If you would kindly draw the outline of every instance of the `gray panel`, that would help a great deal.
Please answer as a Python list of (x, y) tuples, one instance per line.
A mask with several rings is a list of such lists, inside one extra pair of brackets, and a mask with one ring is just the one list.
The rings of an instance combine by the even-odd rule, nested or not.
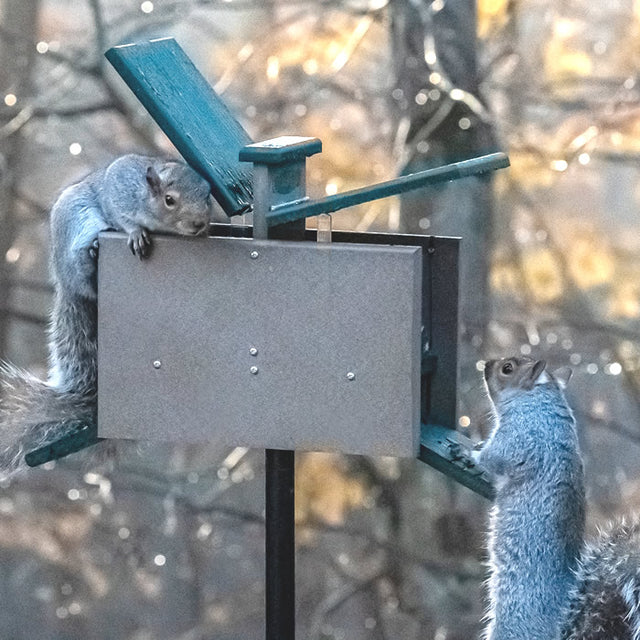
[(217, 238), (198, 239), (155, 237), (152, 257), (140, 262), (129, 253), (123, 234), (109, 233), (100, 236), (99, 289), (99, 436), (195, 442), (214, 437), (222, 444), (281, 449), (328, 450), (369, 455), (416, 456), (419, 448), (420, 312), (421, 248)]

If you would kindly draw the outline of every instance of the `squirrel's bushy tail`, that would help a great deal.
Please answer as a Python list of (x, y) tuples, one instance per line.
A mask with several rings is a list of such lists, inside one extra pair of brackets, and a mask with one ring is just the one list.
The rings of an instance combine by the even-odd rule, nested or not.
[(617, 638), (632, 640), (640, 640), (640, 521), (635, 519), (631, 521), (621, 521), (612, 523), (601, 532), (597, 539), (585, 545), (576, 573), (576, 587), (569, 595), (568, 624), (562, 640), (582, 640), (592, 638)]
[(95, 425), (96, 415), (96, 393), (78, 393), (62, 391), (48, 384), (32, 375), (7, 363), (0, 363), (0, 478), (7, 478), (26, 466), (24, 459), (25, 454), (46, 444), (57, 437), (64, 435), (70, 423), (80, 420)]

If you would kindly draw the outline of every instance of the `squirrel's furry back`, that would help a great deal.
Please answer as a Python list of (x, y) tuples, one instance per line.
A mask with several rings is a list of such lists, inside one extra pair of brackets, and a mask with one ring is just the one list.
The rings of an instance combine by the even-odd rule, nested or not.
[(96, 401), (95, 394), (83, 392), (77, 393), (60, 390), (46, 383), (27, 372), (7, 363), (0, 363), (0, 478), (8, 477), (25, 466), (24, 458), (25, 454), (66, 433), (69, 423), (80, 420), (88, 424), (94, 424), (96, 417)]

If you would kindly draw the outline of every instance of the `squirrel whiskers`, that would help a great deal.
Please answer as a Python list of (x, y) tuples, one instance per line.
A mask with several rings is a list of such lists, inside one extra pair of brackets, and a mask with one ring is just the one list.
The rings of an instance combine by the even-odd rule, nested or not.
[(6, 477), (24, 465), (24, 454), (63, 434), (69, 422), (78, 420), (94, 425), (96, 416), (97, 378), (97, 273), (98, 233), (108, 230), (124, 231), (129, 237), (128, 244), (133, 254), (142, 259), (147, 256), (151, 245), (150, 232), (163, 232), (184, 235), (198, 235), (207, 229), (211, 214), (211, 197), (209, 184), (184, 162), (131, 154), (118, 158), (105, 168), (94, 172), (79, 182), (64, 189), (51, 209), (51, 268), (55, 292), (49, 335), (49, 374), (46, 382), (6, 363), (0, 367), (0, 477)]

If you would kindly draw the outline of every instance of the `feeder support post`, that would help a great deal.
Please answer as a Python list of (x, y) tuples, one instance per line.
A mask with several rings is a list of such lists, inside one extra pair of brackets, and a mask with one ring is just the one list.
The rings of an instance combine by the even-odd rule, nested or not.
[[(265, 455), (265, 556), (266, 640), (295, 640), (295, 533), (294, 510), (295, 502), (294, 481), (295, 451), (267, 449)], [(305, 219), (269, 228), (267, 220), (268, 214), (279, 205), (302, 201), (306, 198), (306, 157), (321, 151), (321, 142), (316, 138), (305, 138), (288, 136), (246, 146), (240, 151), (239, 160), (253, 163), (253, 189), (254, 193), (253, 216), (253, 239), (277, 238), (281, 239), (304, 240)]]
[(254, 162), (253, 185), (254, 194), (253, 215), (253, 237), (260, 239), (273, 238), (302, 240), (304, 235), (304, 220), (300, 220), (293, 224), (275, 226), (269, 232), (268, 215), (282, 205), (302, 202), (308, 199), (306, 195), (306, 172), (305, 161), (307, 157), (319, 152), (322, 148), (321, 141), (316, 138), (285, 136), (245, 146), (240, 152), (239, 157), (242, 162)]

